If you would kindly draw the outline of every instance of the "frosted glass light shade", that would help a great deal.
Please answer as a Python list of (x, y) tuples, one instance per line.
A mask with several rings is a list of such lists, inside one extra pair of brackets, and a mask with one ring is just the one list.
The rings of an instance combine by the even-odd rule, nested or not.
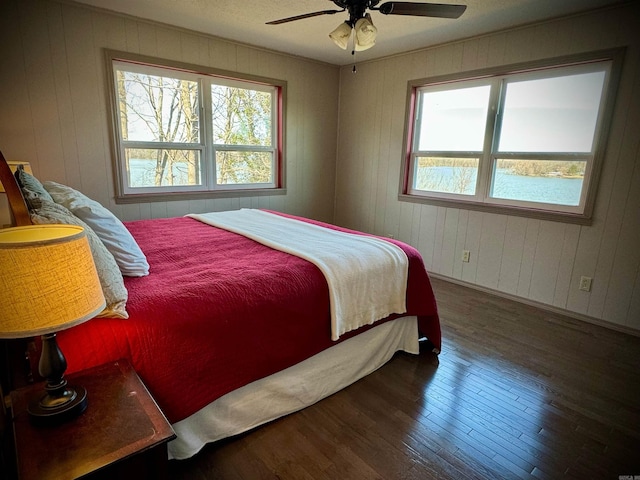
[(345, 50), (347, 49), (349, 38), (350, 38), (352, 29), (350, 25), (345, 22), (343, 22), (334, 30), (328, 36), (333, 40), (336, 45)]
[(354, 28), (355, 32), (355, 51), (362, 51), (370, 48), (374, 46), (377, 35), (377, 28), (373, 25), (370, 14), (366, 13), (365, 17), (359, 19), (356, 23)]
[(0, 230), (0, 290), (4, 299), (0, 303), (0, 338), (22, 338), (56, 332), (79, 324), (92, 318), (104, 309), (105, 301), (84, 228), (70, 225), (33, 225)]

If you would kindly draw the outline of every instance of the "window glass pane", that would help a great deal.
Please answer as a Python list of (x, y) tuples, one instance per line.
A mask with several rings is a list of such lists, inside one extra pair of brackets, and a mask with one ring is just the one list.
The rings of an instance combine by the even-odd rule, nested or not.
[(142, 149), (126, 148), (126, 164), (129, 186), (133, 188), (148, 187), (202, 185), (202, 174), (200, 156), (200, 151), (194, 150), (150, 149)]
[(418, 190), (468, 195), (474, 195), (476, 190), (477, 175), (479, 159), (475, 158), (448, 158), (426, 157), (418, 157), (415, 159), (416, 167), (414, 178), (414, 188)]
[(430, 92), (425, 91), (421, 92), (421, 115), (416, 129), (419, 136), (418, 151), (481, 151), (483, 147), (490, 90), (490, 85), (476, 87)]
[(492, 180), (491, 196), (495, 198), (573, 206), (579, 205), (583, 184), (586, 162), (578, 161), (509, 160), (499, 159)]
[(165, 142), (196, 143), (200, 142), (198, 87), (198, 82), (163, 76), (159, 76), (119, 70), (117, 74), (117, 89), (123, 140), (153, 142)]
[(233, 145), (272, 146), (272, 93), (262, 91), (217, 85), (211, 85), (212, 107), (213, 139), (215, 144)]
[(499, 148), (500, 152), (591, 152), (600, 102), (605, 76), (605, 71), (563, 76), (559, 77), (507, 83)]
[(223, 151), (218, 151), (216, 154), (216, 166), (217, 184), (221, 185), (242, 184), (269, 183), (273, 183), (272, 159), (274, 155), (270, 152)]

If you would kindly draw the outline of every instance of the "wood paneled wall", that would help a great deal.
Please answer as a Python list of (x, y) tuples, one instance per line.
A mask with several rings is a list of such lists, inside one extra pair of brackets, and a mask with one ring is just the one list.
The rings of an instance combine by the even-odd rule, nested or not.
[[(349, 65), (341, 69), (340, 107), (335, 221), (339, 224), (406, 241), (419, 249), (429, 270), (436, 274), (560, 309), (623, 329), (640, 331), (640, 34), (640, 3), (632, 2), (621, 6), (502, 32), (360, 64), (354, 76)], [(407, 85), (408, 80), (621, 46), (626, 46), (627, 50), (596, 203), (593, 225), (585, 226), (398, 201)], [(592, 291), (588, 293), (578, 290), (580, 276), (594, 277)], [(462, 249), (471, 250), (471, 262), (461, 263)]]
[[(123, 220), (175, 216), (191, 212), (237, 209), (242, 207), (269, 208), (328, 221), (332, 221), (335, 179), (336, 131), (338, 108), (339, 71), (338, 67), (281, 54), (179, 29), (112, 14), (66, 2), (47, 0), (3, 0), (0, 4), (0, 147), (7, 158), (29, 160), (37, 177), (70, 185), (104, 204)], [(120, 205), (115, 204), (112, 161), (103, 48), (133, 52), (195, 64), (286, 80), (288, 84), (286, 130), (286, 195), (264, 196)]]
[[(123, 220), (172, 216), (187, 213), (248, 207), (267, 208), (299, 214), (382, 235), (392, 235), (419, 248), (431, 272), (608, 323), (616, 327), (640, 331), (640, 40), (640, 8), (635, 1), (623, 6), (479, 37), (361, 64), (354, 76), (350, 66), (336, 67), (166, 26), (53, 0), (5, 0), (0, 3), (0, 147), (7, 158), (30, 161), (38, 177), (72, 185), (104, 204)], [(620, 46), (628, 47), (592, 225), (584, 226), (397, 201), (407, 82), (412, 79)], [(102, 48), (129, 51), (230, 70), (283, 79), (289, 83), (286, 132), (287, 194), (282, 196), (250, 197), (119, 205), (114, 202), (112, 158)], [(576, 288), (582, 275), (595, 278), (591, 293)], [(463, 248), (471, 251), (471, 262), (463, 264), (460, 259)], [(0, 211), (7, 209), (1, 198)]]

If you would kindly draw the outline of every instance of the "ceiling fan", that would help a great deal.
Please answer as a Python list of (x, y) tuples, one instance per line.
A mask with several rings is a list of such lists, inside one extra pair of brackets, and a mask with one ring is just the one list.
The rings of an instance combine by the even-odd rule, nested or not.
[(363, 50), (373, 47), (378, 30), (373, 24), (368, 10), (378, 11), (385, 15), (402, 15), (447, 18), (459, 18), (466, 9), (466, 5), (441, 4), (437, 3), (422, 3), (389, 1), (378, 6), (379, 0), (329, 0), (342, 10), (323, 10), (267, 22), (268, 25), (276, 25), (323, 15), (331, 15), (348, 11), (349, 18), (328, 35), (339, 47), (346, 49), (353, 29), (355, 31), (354, 50)]

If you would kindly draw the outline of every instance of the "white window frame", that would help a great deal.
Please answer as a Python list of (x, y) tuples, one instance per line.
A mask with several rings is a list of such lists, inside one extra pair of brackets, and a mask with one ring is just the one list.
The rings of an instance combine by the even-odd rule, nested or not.
[[(105, 50), (107, 66), (114, 156), (114, 170), (116, 177), (116, 201), (120, 203), (205, 198), (216, 196), (247, 196), (284, 194), (284, 127), (286, 81), (241, 74), (128, 53)], [(124, 140), (121, 129), (120, 104), (116, 88), (117, 74), (120, 70), (194, 81), (198, 83), (199, 123), (199, 143), (190, 143)], [(214, 143), (212, 135), (211, 85), (245, 88), (269, 93), (271, 97), (271, 146), (252, 145), (230, 145)], [(172, 149), (199, 151), (201, 166), (201, 184), (145, 187), (130, 187), (127, 173), (125, 148)], [(216, 151), (234, 151), (267, 152), (271, 157), (271, 181), (266, 183), (218, 184), (216, 178)]]
[[(407, 109), (403, 163), (399, 200), (470, 209), (586, 224), (591, 222), (598, 178), (612, 114), (617, 84), (619, 79), (624, 50), (619, 49), (581, 55), (447, 76), (415, 80), (408, 82)], [(591, 152), (554, 153), (518, 152), (498, 152), (502, 117), (504, 85), (511, 80), (525, 80), (549, 78), (580, 72), (601, 70), (604, 65), (606, 72)], [(418, 151), (421, 114), (420, 93), (472, 87), (487, 84), (491, 89), (482, 151)], [(496, 198), (491, 196), (492, 177), (497, 159), (572, 160), (586, 161), (586, 166), (579, 206), (574, 206)], [(479, 159), (475, 195), (470, 195), (420, 190), (413, 187), (418, 157), (473, 158)]]

